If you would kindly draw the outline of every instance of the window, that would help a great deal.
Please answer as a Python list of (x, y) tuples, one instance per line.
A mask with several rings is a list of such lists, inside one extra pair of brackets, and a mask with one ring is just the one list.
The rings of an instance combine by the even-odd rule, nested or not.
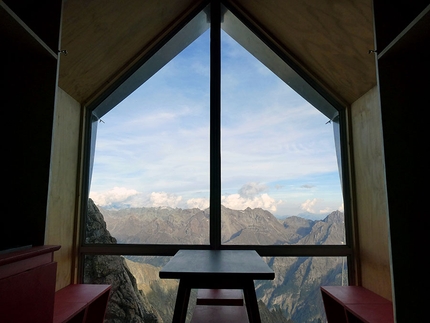
[[(86, 209), (83, 223), (87, 232), (80, 249), (86, 267), (93, 255), (123, 255), (131, 261), (151, 257), (172, 256), (181, 248), (256, 249), (277, 272), (290, 273), (324, 267), (325, 275), (302, 275), (302, 279), (314, 279), (317, 283), (306, 285), (314, 296), (319, 282), (345, 284), (353, 277), (347, 274), (352, 258), (350, 242), (349, 211), (347, 167), (344, 139), (345, 114), (342, 107), (264, 37), (253, 32), (223, 4), (217, 11), (209, 6), (194, 17), (166, 42), (162, 42), (154, 55), (146, 58), (130, 73), (89, 109), (91, 140), (88, 151), (88, 194), (100, 209), (112, 238), (104, 240), (93, 239), (88, 227), (103, 227), (103, 223), (95, 225)], [(281, 305), (268, 296), (272, 292), (278, 296), (285, 291), (284, 280), (287, 276), (281, 273), (279, 279), (268, 285), (262, 282), (256, 287), (269, 312), (280, 310), (287, 318), (292, 309)], [(93, 205), (91, 201), (85, 201), (86, 208)]]
[[(208, 204), (209, 199), (209, 34), (207, 30), (165, 66), (99, 120), (95, 150), (90, 196), (101, 206), (108, 225), (117, 227), (114, 234), (119, 243), (172, 244), (209, 244)], [(177, 207), (184, 211), (178, 213)], [(130, 213), (130, 208), (136, 211)]]
[[(221, 153), (221, 198), (222, 244), (239, 244), (280, 245), (293, 243), (285, 229), (286, 224), (279, 221), (293, 215), (312, 220), (321, 220), (334, 211), (344, 212), (332, 125), (326, 116), (310, 104), (254, 57), (226, 33), (222, 32), (222, 56)], [(295, 242), (301, 244), (317, 244), (316, 240), (302, 239)], [(342, 244), (346, 240), (343, 236), (339, 241), (331, 241), (335, 244)]]

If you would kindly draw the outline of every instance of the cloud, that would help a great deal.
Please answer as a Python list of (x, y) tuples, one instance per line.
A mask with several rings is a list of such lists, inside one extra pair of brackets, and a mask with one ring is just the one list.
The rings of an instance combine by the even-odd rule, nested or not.
[(333, 210), (333, 209), (329, 207), (325, 207), (325, 208), (318, 211), (318, 213), (323, 214), (327, 214), (332, 212)]
[[(184, 199), (183, 196), (172, 193), (168, 193), (163, 191), (147, 193), (143, 193), (136, 190), (123, 187), (115, 187), (109, 190), (98, 192), (91, 192), (90, 196), (97, 205), (108, 208), (149, 207), (194, 208), (204, 210), (209, 207), (209, 198), (194, 198)], [(279, 211), (289, 214), (295, 214), (295, 211), (284, 209), (289, 206), (281, 199), (277, 199), (267, 193), (261, 193), (269, 188), (264, 184), (253, 182), (245, 183), (235, 194), (225, 194), (221, 196), (221, 201), (222, 205), (228, 208), (236, 210), (243, 210), (247, 208), (261, 208), (275, 214)], [(320, 198), (308, 199), (300, 205), (300, 209), (304, 211), (315, 215), (320, 214), (327, 214), (337, 209), (323, 204), (324, 199)], [(343, 213), (343, 204), (336, 208)]]
[(277, 205), (283, 201), (277, 201), (268, 195), (269, 194), (264, 193), (264, 194), (250, 198), (243, 197), (239, 194), (232, 194), (225, 196), (221, 196), (221, 203), (226, 207), (232, 209), (239, 210), (243, 210), (247, 208), (261, 208), (275, 213), (277, 209)]
[(137, 190), (131, 189), (127, 189), (123, 187), (115, 187), (107, 191), (101, 192), (91, 192), (90, 197), (94, 202), (97, 205), (105, 206), (110, 205), (117, 203), (121, 203), (133, 196), (139, 194)]
[(276, 200), (270, 196), (266, 193), (260, 194), (268, 189), (267, 185), (254, 182), (248, 182), (241, 187), (236, 194), (228, 194), (222, 195), (221, 200), (222, 205), (228, 208), (238, 210), (243, 210), (247, 208), (261, 208), (273, 212), (277, 212), (277, 206), (282, 203), (282, 200)]
[[(335, 209), (333, 208), (334, 207), (321, 205), (323, 201), (323, 199), (315, 198), (313, 199), (308, 199), (304, 202), (301, 205), (301, 209), (307, 212), (315, 214), (327, 214), (333, 212)], [(344, 211), (343, 204), (343, 202), (337, 209), (338, 210), (342, 212)]]
[(309, 199), (308, 199), (303, 203), (301, 205), (301, 209), (307, 212), (314, 213), (316, 213), (314, 208), (316, 203), (317, 203), (319, 199), (315, 198), (311, 200)]
[(166, 206), (170, 207), (175, 208), (178, 206), (182, 199), (182, 196), (178, 196), (174, 194), (170, 194), (165, 192), (153, 192), (150, 194), (150, 198), (151, 206), (155, 207)]
[(197, 208), (203, 210), (207, 209), (209, 206), (209, 200), (206, 198), (192, 198), (188, 200), (187, 199), (187, 204), (188, 208)]
[(239, 189), (239, 195), (244, 198), (252, 199), (253, 198), (260, 193), (266, 190), (267, 190), (267, 186), (263, 184), (261, 184), (254, 182), (250, 182), (245, 184)]
[(305, 184), (300, 186), (302, 188), (310, 189), (315, 187), (315, 185), (308, 184)]
[(164, 192), (153, 192), (149, 194), (144, 194), (133, 189), (129, 189), (122, 187), (115, 187), (107, 191), (99, 192), (90, 192), (90, 198), (92, 198), (96, 205), (107, 207), (113, 206), (118, 207), (155, 207), (166, 206), (174, 208), (178, 207), (182, 200), (182, 196), (177, 196), (177, 195)]

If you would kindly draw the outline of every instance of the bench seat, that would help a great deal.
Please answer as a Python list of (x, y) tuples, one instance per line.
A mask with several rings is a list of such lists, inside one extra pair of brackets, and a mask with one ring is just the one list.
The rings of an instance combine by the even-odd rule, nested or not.
[(196, 303), (198, 305), (223, 305), (242, 306), (244, 305), (243, 294), (242, 290), (238, 289), (199, 289), (198, 291)]
[(204, 305), (196, 305), (190, 323), (247, 323), (249, 322), (248, 317), (245, 306), (236, 306)]

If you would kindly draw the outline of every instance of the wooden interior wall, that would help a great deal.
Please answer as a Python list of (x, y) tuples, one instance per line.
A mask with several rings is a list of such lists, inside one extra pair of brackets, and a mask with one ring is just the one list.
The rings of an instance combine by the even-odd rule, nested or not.
[(255, 27), (264, 33), (282, 48), (302, 68), (308, 71), (320, 81), (323, 87), (340, 101), (350, 104), (376, 85), (374, 56), (368, 54), (368, 50), (374, 48), (371, 0), (332, 1), (328, 0), (315, 1), (311, 0), (291, 0), (287, 1), (271, 0), (232, 0), (226, 1), (255, 23)]
[(354, 103), (351, 108), (352, 130), (356, 184), (356, 199), (358, 223), (359, 244), (360, 248), (359, 253), (361, 265), (361, 282), (363, 286), (388, 299), (392, 299), (389, 247), (387, 194), (385, 180), (382, 127), (378, 91), (375, 87)]
[(54, 118), (51, 173), (45, 241), (46, 245), (61, 245), (60, 250), (56, 251), (54, 255), (54, 260), (58, 262), (56, 290), (68, 285), (72, 282), (74, 261), (74, 245), (76, 212), (77, 178), (79, 154), (80, 147), (79, 147), (81, 112), (80, 104), (76, 101), (60, 88), (58, 88), (56, 108)]
[(92, 1), (80, 0), (64, 1), (62, 37), (61, 43), (63, 48), (68, 51), (68, 55), (62, 58), (59, 77), (59, 86), (82, 104), (86, 104), (104, 91), (127, 70), (148, 52), (154, 46), (155, 42), (161, 39), (174, 29), (178, 23), (198, 6), (203, 1), (183, 0), (153, 1), (128, 0), (126, 4), (120, 1), (110, 1), (96, 0)]

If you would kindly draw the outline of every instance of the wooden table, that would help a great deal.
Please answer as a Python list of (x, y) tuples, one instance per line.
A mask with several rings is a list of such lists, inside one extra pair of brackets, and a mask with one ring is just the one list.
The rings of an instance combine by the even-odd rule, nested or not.
[(174, 279), (179, 279), (179, 284), (174, 313), (173, 318), (173, 323), (184, 323), (185, 321), (191, 289), (241, 289), (243, 290), (249, 321), (252, 323), (259, 323), (261, 322), (255, 290), (254, 280), (273, 280), (275, 276), (273, 271), (269, 267), (254, 250), (180, 250), (162, 269), (159, 273), (159, 278)]

